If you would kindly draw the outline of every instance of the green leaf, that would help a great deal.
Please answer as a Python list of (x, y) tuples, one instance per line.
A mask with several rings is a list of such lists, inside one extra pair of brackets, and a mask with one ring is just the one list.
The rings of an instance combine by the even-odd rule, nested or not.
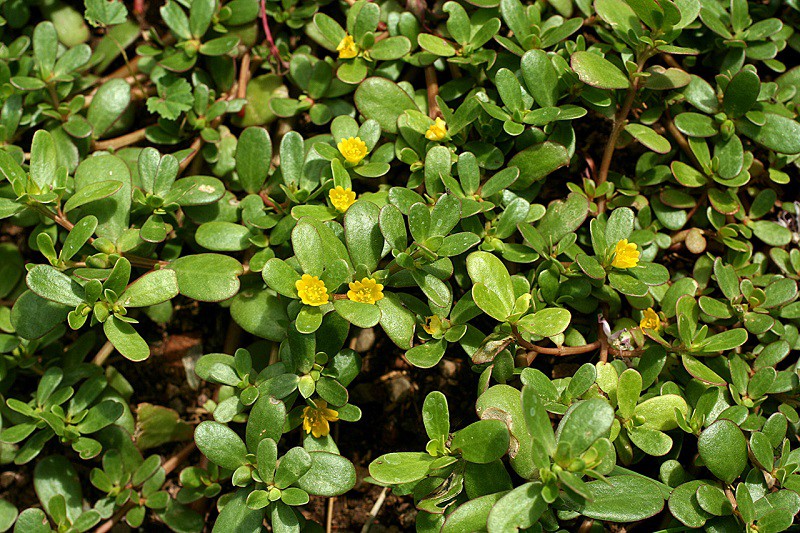
[(500, 259), (489, 252), (471, 252), (466, 261), (468, 273), (474, 284), (472, 291), (476, 304), (498, 321), (504, 321), (512, 312), (515, 301), (514, 292), (510, 276), (505, 266)]
[(80, 211), (81, 216), (94, 215), (98, 221), (96, 232), (97, 236), (106, 238), (115, 243), (129, 227), (131, 199), (131, 179), (130, 170), (123, 160), (116, 156), (102, 154), (87, 158), (79, 165), (75, 173), (75, 186), (76, 194), (80, 194), (84, 188), (94, 187), (97, 182), (115, 181), (123, 184), (115, 193), (104, 198), (83, 206)]
[(639, 404), (635, 408), (634, 415), (644, 417), (644, 427), (661, 431), (668, 431), (678, 427), (676, 416), (676, 410), (683, 414), (684, 417), (688, 418), (689, 412), (689, 407), (684, 398), (675, 394), (665, 394), (650, 398)]
[(736, 328), (724, 331), (706, 338), (706, 339), (695, 347), (700, 350), (707, 353), (711, 353), (730, 350), (734, 349), (744, 344), (748, 338), (747, 330), (743, 328)]
[(763, 125), (758, 125), (746, 118), (741, 118), (736, 121), (737, 129), (755, 142), (770, 150), (787, 154), (795, 154), (800, 153), (800, 123), (784, 116), (772, 113), (764, 113), (764, 121)]
[(422, 409), (422, 418), (428, 437), (433, 440), (439, 439), (445, 440), (449, 437), (450, 429), (450, 418), (448, 404), (445, 395), (438, 391), (433, 391), (425, 397)]
[(123, 183), (117, 181), (107, 180), (109, 181), (95, 182), (85, 187), (69, 198), (62, 208), (65, 213), (89, 203), (105, 198), (114, 194), (123, 186)]
[(71, 309), (41, 297), (32, 291), (24, 291), (15, 302), (11, 314), (11, 323), (19, 336), (25, 339), (37, 339), (42, 337), (64, 322)]
[(697, 498), (697, 490), (706, 483), (702, 481), (695, 480), (682, 484), (674, 489), (669, 499), (669, 508), (673, 516), (688, 527), (693, 528), (701, 528), (712, 515), (704, 510), (700, 505)]
[(147, 108), (149, 112), (158, 114), (165, 119), (170, 120), (176, 120), (182, 113), (191, 109), (194, 101), (191, 85), (184, 78), (170, 77), (166, 77), (157, 84), (158, 95), (149, 97), (146, 102)]
[(428, 474), (431, 464), (436, 458), (426, 453), (416, 452), (397, 452), (383, 455), (369, 464), (369, 474), (376, 481), (383, 484), (392, 485), (411, 483), (424, 478)]
[(355, 266), (361, 265), (365, 266), (368, 272), (374, 271), (384, 254), (385, 241), (379, 223), (381, 209), (375, 204), (365, 200), (361, 200), (354, 203), (347, 211), (344, 218), (345, 239), (350, 256)]
[(435, 55), (442, 57), (451, 57), (456, 55), (456, 49), (449, 43), (440, 37), (427, 33), (420, 33), (417, 37), (418, 45), (424, 50)]
[(527, 315), (518, 321), (517, 326), (530, 334), (540, 337), (553, 337), (562, 333), (568, 328), (571, 320), (571, 314), (567, 309), (561, 308), (545, 308), (533, 314)]
[(76, 520), (82, 513), (82, 493), (80, 481), (74, 467), (66, 457), (59, 455), (53, 455), (42, 459), (38, 461), (34, 470), (34, 476), (33, 483), (37, 496), (50, 516), (53, 517), (52, 499), (57, 496), (61, 496), (66, 507), (66, 516), (71, 521)]
[(725, 89), (723, 100), (723, 108), (726, 114), (731, 118), (739, 118), (752, 109), (756, 102), (758, 97), (760, 86), (760, 81), (758, 75), (753, 71), (746, 69), (742, 69), (732, 78)]
[(119, 319), (115, 316), (110, 316), (104, 323), (104, 333), (113, 346), (125, 357), (133, 361), (141, 361), (147, 359), (150, 354), (150, 350), (146, 342), (134, 329), (130, 324)]
[(227, 221), (211, 221), (203, 224), (198, 228), (195, 237), (199, 245), (210, 250), (217, 251), (240, 251), (249, 248), (251, 245), (250, 241), (251, 233), (247, 227)]
[(704, 484), (698, 487), (696, 493), (696, 498), (700, 507), (707, 512), (715, 516), (724, 516), (733, 514), (733, 508), (730, 501), (722, 490), (712, 485)]
[(0, 532), (5, 532), (11, 529), (18, 516), (18, 510), (13, 504), (3, 498), (0, 502)]
[(405, 355), (409, 362), (419, 368), (431, 368), (437, 365), (443, 356), (447, 345), (444, 340), (439, 339), (430, 341), (416, 346), (407, 351)]
[(731, 420), (719, 419), (700, 434), (698, 441), (698, 451), (706, 467), (717, 477), (726, 483), (732, 483), (743, 471), (747, 465), (747, 442), (741, 430)]
[(257, 193), (263, 188), (269, 172), (272, 156), (272, 142), (267, 130), (259, 127), (248, 127), (240, 135), (237, 143), (236, 154), (236, 171), (243, 188), (250, 193)]
[(272, 291), (266, 290), (247, 289), (240, 292), (235, 296), (230, 309), (232, 318), (246, 331), (260, 337), (275, 341), (279, 341), (285, 338), (289, 322), (284, 305)]
[(35, 265), (28, 273), (26, 280), (28, 287), (35, 293), (41, 297), (54, 302), (67, 306), (74, 307), (82, 303), (85, 297), (83, 288), (69, 277), (50, 265)]
[(494, 504), (488, 516), (487, 526), (489, 531), (515, 531), (528, 528), (534, 525), (542, 514), (547, 508), (547, 503), (542, 496), (542, 484), (538, 482), (528, 482), (509, 492)]
[(180, 294), (199, 301), (208, 301), (212, 302), (226, 300), (234, 296), (238, 293), (240, 285), (239, 277), (244, 271), (241, 263), (233, 257), (217, 254), (201, 253), (181, 257), (170, 263), (169, 268), (175, 272)]
[(577, 403), (567, 412), (559, 425), (556, 437), (558, 443), (565, 443), (570, 445), (572, 457), (576, 457), (590, 447), (597, 439), (608, 436), (614, 417), (614, 412), (610, 405), (603, 400), (593, 399)]
[(119, 300), (123, 306), (131, 308), (152, 306), (169, 300), (177, 296), (179, 292), (178, 279), (175, 271), (168, 269), (161, 269), (144, 275), (128, 286), (124, 293), (121, 295)]
[(556, 243), (569, 233), (574, 231), (583, 224), (587, 217), (589, 209), (589, 203), (587, 198), (583, 195), (575, 193), (570, 193), (565, 200), (555, 200), (548, 205), (546, 213), (539, 222), (536, 228), (539, 232), (551, 245)]
[(533, 183), (541, 180), (559, 168), (566, 166), (569, 162), (569, 155), (567, 150), (563, 145), (547, 141), (542, 143), (535, 144), (515, 154), (508, 162), (508, 167), (515, 167), (519, 169), (519, 177), (510, 188), (516, 190), (525, 190)]
[(396, 84), (386, 78), (370, 77), (360, 83), (354, 95), (355, 104), (360, 112), (368, 119), (376, 120), (381, 127), (382, 132), (397, 133), (397, 120), (405, 111), (410, 109), (417, 110), (417, 106), (407, 93)]
[(344, 299), (346, 300), (334, 300), (334, 307), (339, 314), (349, 322), (358, 327), (365, 328), (373, 327), (380, 321), (381, 315), (380, 309), (377, 305), (357, 302)]
[(248, 495), (250, 494), (250, 489), (240, 489), (234, 493), (232, 497), (227, 500), (214, 524), (212, 533), (259, 533), (262, 529), (262, 523), (264, 519), (264, 513), (262, 509), (254, 510), (249, 508), (246, 503)]
[(31, 146), (30, 167), (30, 177), (39, 187), (46, 190), (54, 185), (58, 163), (56, 148), (51, 134), (45, 130), (39, 130), (34, 134)]
[(598, 54), (584, 51), (579, 51), (572, 54), (570, 62), (572, 68), (576, 73), (581, 81), (591, 86), (602, 89), (626, 89), (630, 86), (630, 82), (627, 76), (612, 63)]
[(630, 123), (625, 126), (624, 130), (632, 136), (646, 147), (655, 152), (661, 154), (667, 154), (671, 149), (671, 144), (667, 138), (655, 132), (652, 128), (636, 123)]
[(229, 427), (214, 421), (203, 421), (196, 427), (194, 437), (196, 443), (199, 450), (212, 462), (223, 468), (234, 470), (246, 463), (247, 448), (241, 438)]
[(505, 422), (498, 420), (480, 420), (456, 432), (453, 436), (450, 447), (453, 450), (460, 450), (463, 459), (469, 462), (483, 464), (489, 463), (499, 459), (505, 455), (509, 445), (509, 432)]
[(664, 499), (658, 486), (653, 482), (639, 475), (618, 475), (601, 480), (593, 481), (586, 484), (592, 495), (592, 499), (586, 501), (581, 505), (570, 506), (582, 515), (598, 520), (613, 522), (628, 523), (646, 519), (659, 513), (664, 507)]
[(296, 486), (312, 495), (328, 497), (341, 495), (351, 489), (356, 483), (356, 472), (352, 463), (347, 459), (339, 455), (322, 451), (315, 451), (310, 453), (312, 460), (311, 469), (296, 481)]
[[(98, 89), (91, 101), (86, 117), (92, 126), (92, 133), (95, 138), (102, 139), (109, 133), (129, 106), (131, 99), (131, 88), (127, 81), (120, 78), (116, 78), (103, 83)], [(108, 0), (96, 0), (100, 2), (105, 2)], [(122, 3), (117, 0), (113, 3)]]
[(93, 26), (97, 27), (110, 26), (124, 23), (127, 19), (127, 9), (121, 0), (85, 0), (86, 11), (85, 16), (86, 20)]

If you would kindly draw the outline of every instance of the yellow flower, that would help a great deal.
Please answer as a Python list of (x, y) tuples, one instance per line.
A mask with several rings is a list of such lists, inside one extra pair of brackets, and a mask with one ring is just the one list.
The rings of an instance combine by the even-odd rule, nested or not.
[(640, 328), (647, 329), (658, 330), (661, 325), (661, 321), (659, 315), (651, 308), (649, 308), (644, 311), (643, 317), (640, 322)]
[(329, 191), (329, 197), (332, 204), (339, 212), (346, 212), (351, 205), (355, 202), (356, 194), (349, 188), (344, 188), (341, 186), (337, 186)]
[(612, 267), (623, 269), (632, 268), (638, 265), (640, 254), (635, 243), (629, 243), (626, 238), (616, 243), (614, 259), (611, 264)]
[(362, 303), (373, 304), (380, 300), (384, 297), (383, 292), (383, 285), (376, 282), (375, 279), (365, 277), (361, 281), (357, 281), (349, 283), (350, 290), (348, 291), (347, 296), (350, 300)]
[(337, 146), (340, 152), (348, 163), (357, 164), (362, 161), (367, 154), (367, 148), (365, 143), (358, 137), (351, 137), (347, 139), (342, 138)]
[(339, 52), (339, 59), (349, 59), (353, 58), (357, 56), (359, 52), (358, 46), (356, 45), (352, 36), (348, 34), (346, 34), (337, 47), (337, 51)]
[(433, 141), (440, 141), (444, 139), (447, 134), (447, 126), (445, 121), (441, 118), (436, 117), (434, 124), (430, 126), (425, 134), (426, 139)]
[(323, 400), (319, 399), (312, 402), (315, 406), (313, 407), (309, 406), (305, 407), (302, 414), (303, 420), (303, 428), (308, 433), (312, 433), (315, 438), (328, 435), (330, 431), (330, 426), (329, 422), (333, 422), (338, 421), (338, 412), (327, 407), (327, 402)]
[(312, 276), (304, 273), (300, 280), (295, 281), (295, 285), (302, 303), (312, 306), (320, 306), (328, 303), (329, 297), (324, 282), (320, 280), (317, 276)]

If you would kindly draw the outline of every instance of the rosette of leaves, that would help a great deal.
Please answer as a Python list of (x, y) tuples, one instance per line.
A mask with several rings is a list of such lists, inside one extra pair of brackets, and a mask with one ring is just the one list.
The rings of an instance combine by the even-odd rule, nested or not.
[[(31, 40), (17, 42), (25, 47), (17, 49), (18, 54), (32, 44), (33, 61), (22, 61), (17, 64), (20, 68), (8, 81), (23, 94), (29, 93), (31, 98), (38, 99), (42, 104), (41, 115), (62, 122), (71, 131), (85, 130), (89, 125), (78, 113), (85, 103), (82, 95), (72, 96), (83, 89), (87, 81), (82, 77), (82, 73), (88, 66), (91, 56), (91, 48), (86, 44), (82, 43), (66, 49), (60, 49), (59, 36), (55, 25), (49, 21), (44, 21), (35, 26)], [(14, 114), (22, 114), (21, 106)], [(13, 134), (13, 130), (6, 133)]]
[(198, 133), (207, 143), (221, 142), (222, 134), (218, 128), (224, 115), (241, 111), (246, 101), (242, 99), (217, 98), (214, 90), (205, 83), (198, 81), (193, 86), (187, 80), (162, 70), (162, 75), (153, 75), (158, 94), (147, 99), (148, 110), (159, 115), (157, 124), (146, 127), (146, 136), (151, 142), (168, 145), (175, 144), (184, 138)]
[(293, 507), (308, 503), (309, 495), (328, 496), (343, 494), (356, 483), (355, 468), (346, 458), (328, 451), (309, 451), (301, 447), (292, 448), (279, 457), (277, 443), (282, 433), (286, 412), (282, 402), (265, 397), (256, 403), (254, 409), (263, 409), (260, 416), (251, 416), (247, 424), (245, 441), (233, 430), (219, 422), (206, 421), (197, 426), (195, 437), (198, 447), (214, 464), (233, 472), (232, 485), (240, 488), (228, 496), (217, 520), (217, 527), (225, 531), (236, 531), (253, 524), (261, 524), (266, 515), (274, 527), (298, 529), (305, 520)]
[(37, 457), (47, 443), (54, 437), (69, 445), (84, 459), (96, 457), (102, 450), (101, 442), (91, 436), (96, 433), (120, 420), (128, 409), (117, 392), (108, 385), (105, 376), (96, 374), (85, 381), (75, 390), (76, 383), (71, 376), (66, 376), (62, 370), (54, 367), (44, 373), (31, 400), (24, 402), (16, 398), (7, 398), (6, 404), (10, 410), (4, 418), (12, 424), (6, 426), (0, 434), (0, 441), (13, 444), (21, 443), (14, 456), (14, 464), (25, 464)]
[[(662, 390), (660, 394), (648, 393), (644, 377), (635, 369), (618, 370), (624, 365), (597, 363), (597, 383), (609, 399), (616, 410), (612, 431), (612, 441), (616, 445), (618, 458), (625, 464), (629, 464), (633, 459), (632, 443), (648, 455), (657, 456), (666, 455), (672, 449), (673, 440), (666, 432), (678, 428), (677, 416), (687, 416), (689, 408), (687, 402), (682, 396)], [(651, 371), (647, 376), (650, 380), (655, 377)]]
[(83, 493), (79, 477), (72, 463), (63, 456), (53, 455), (39, 461), (34, 470), (33, 486), (43, 509), (29, 508), (22, 511), (17, 518), (14, 531), (29, 531), (40, 533), (55, 531), (73, 533), (79, 533), (92, 530), (101, 520), (101, 514), (94, 509), (85, 509), (83, 505)]
[(320, 45), (335, 53), (347, 38), (351, 38), (357, 54), (353, 57), (343, 58), (339, 54), (339, 63), (336, 73), (337, 78), (345, 83), (354, 85), (361, 83), (370, 73), (383, 72), (390, 73), (397, 68), (396, 62), (411, 51), (411, 43), (407, 37), (392, 33), (391, 28), (378, 31), (382, 16), (380, 5), (360, 0), (348, 9), (344, 28), (334, 19), (323, 13), (317, 13), (314, 17), (314, 30), (311, 34)]
[(521, 57), (528, 50), (542, 50), (550, 48), (567, 39), (582, 27), (584, 20), (580, 17), (571, 17), (573, 6), (560, 5), (559, 12), (548, 17), (536, 6), (526, 8), (520, 0), (501, 0), (498, 2), (503, 20), (508, 28), (513, 32), (513, 36), (508, 37), (494, 33), (493, 38), (507, 50)]
[(208, 205), (217, 201), (224, 195), (225, 187), (221, 181), (211, 176), (193, 176), (176, 181), (179, 170), (179, 162), (174, 156), (167, 154), (162, 156), (155, 148), (144, 148), (138, 156), (138, 176), (141, 186), (133, 189), (132, 214), (147, 217), (141, 225), (139, 235), (142, 240), (151, 243), (159, 243), (164, 241), (171, 230), (179, 225), (175, 213), (180, 207)]
[[(783, 72), (786, 68), (783, 62), (775, 58), (777, 54), (785, 48), (788, 40), (794, 32), (794, 28), (784, 24), (779, 17), (766, 17), (777, 13), (771, 10), (758, 12), (760, 20), (754, 21), (750, 13), (750, 7), (746, 1), (738, 0), (729, 4), (714, 1), (702, 6), (699, 12), (699, 16), (703, 23), (714, 35), (704, 43), (698, 42), (692, 44), (708, 47), (708, 43), (713, 43), (718, 50), (724, 47), (724, 52), (721, 59), (723, 63), (740, 63), (746, 61), (759, 61), (774, 71)], [(737, 43), (735, 47), (727, 48), (731, 43)]]
[(511, 479), (500, 459), (507, 453), (509, 446), (509, 430), (502, 420), (481, 420), (451, 434), (449, 409), (445, 396), (439, 392), (432, 392), (426, 397), (422, 410), (425, 429), (429, 439), (425, 452), (397, 452), (384, 455), (374, 460), (369, 467), (370, 478), (375, 483), (391, 486), (402, 494), (413, 494), (417, 508), (432, 517), (423, 519), (436, 521), (464, 490), (472, 498), (482, 494), (511, 490)]
[[(394, 147), (392, 143), (377, 145), (381, 137), (381, 128), (378, 122), (374, 120), (366, 120), (361, 126), (350, 116), (344, 115), (335, 118), (331, 124), (331, 137), (334, 145), (351, 138), (357, 138), (364, 142), (368, 154), (356, 163), (348, 162), (340, 150), (324, 142), (314, 143), (314, 150), (323, 158), (331, 161), (331, 168), (334, 179), (344, 171), (350, 175), (351, 171), (358, 176), (368, 178), (378, 178), (388, 173), (390, 168), (389, 163), (394, 159)], [(333, 161), (338, 161), (341, 166), (334, 166)]]
[(286, 118), (296, 116), (307, 112), (310, 119), (315, 125), (324, 125), (334, 118), (341, 115), (353, 115), (355, 110), (352, 104), (342, 97), (354, 91), (353, 85), (345, 83), (334, 76), (335, 62), (329, 57), (320, 59), (311, 54), (310, 51), (298, 50), (292, 56), (289, 65), (288, 77), (301, 93), (295, 98), (273, 97), (269, 102), (270, 109), (278, 116)]
[[(495, 75), (495, 82), (501, 106), (491, 102), (484, 96), (479, 98), (482, 108), (494, 118), (503, 122), (503, 129), (508, 135), (517, 136), (525, 132), (528, 126), (533, 126), (541, 137), (542, 128), (554, 122), (577, 120), (587, 113), (586, 109), (570, 104), (556, 105), (561, 95), (559, 88), (559, 76), (548, 55), (544, 51), (528, 51), (523, 57), (521, 63), (521, 72), (526, 85), (524, 89), (515, 73), (506, 68), (500, 68)], [(569, 127), (559, 124), (560, 128), (544, 128), (558, 132)]]
[(107, 494), (96, 503), (95, 507), (102, 515), (106, 519), (119, 510), (125, 508), (125, 521), (132, 527), (140, 527), (148, 509), (163, 512), (170, 500), (169, 494), (162, 489), (166, 476), (159, 456), (153, 454), (145, 459), (140, 458), (124, 460), (118, 450), (110, 449), (102, 457), (102, 468), (94, 468), (89, 475), (93, 486)]
[(445, 58), (450, 63), (468, 67), (479, 67), (485, 64), (490, 68), (494, 63), (498, 54), (493, 50), (483, 45), (496, 36), (501, 26), (500, 19), (494, 17), (490, 18), (483, 16), (477, 11), (471, 18), (466, 10), (457, 2), (450, 1), (445, 3), (442, 9), (448, 16), (445, 27), (440, 29), (443, 34), (446, 28), (446, 35), (449, 39), (433, 33), (417, 33), (416, 40), (421, 50), (410, 58), (411, 63), (420, 66), (428, 66), (440, 58)]
[[(220, 20), (220, 7), (217, 0), (205, 0), (191, 3), (188, 15), (176, 0), (169, 0), (159, 11), (164, 22), (175, 39), (174, 44), (168, 45), (153, 32), (155, 45), (143, 45), (137, 48), (137, 54), (155, 57), (159, 65), (170, 71), (179, 73), (188, 71), (194, 66), (200, 56), (214, 58), (233, 54), (241, 40), (240, 36), (227, 32), (226, 23), (242, 23), (238, 15), (234, 18), (234, 11), (231, 6), (224, 12), (225, 22)], [(246, 18), (255, 19), (257, 12), (248, 14)]]

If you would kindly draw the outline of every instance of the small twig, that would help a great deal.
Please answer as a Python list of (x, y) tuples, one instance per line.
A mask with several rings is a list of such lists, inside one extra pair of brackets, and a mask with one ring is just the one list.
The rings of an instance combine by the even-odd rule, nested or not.
[(114, 351), (114, 347), (111, 342), (107, 341), (96, 354), (91, 363), (98, 366), (102, 366), (110, 355)]
[[(618, 139), (626, 124), (629, 115), (638, 92), (639, 85), (641, 78), (635, 75), (628, 89), (622, 106), (616, 114), (613, 127), (606, 144), (596, 182), (598, 186), (606, 182)], [(644, 66), (647, 56), (643, 53), (637, 64), (636, 74), (640, 73)], [(597, 198), (598, 213), (605, 212), (605, 197)]]
[(179, 172), (183, 172), (192, 162), (199, 152), (202, 145), (202, 137), (198, 135), (194, 140), (190, 146), (190, 148), (192, 151), (185, 159), (180, 162), (179, 167)]
[(368, 533), (380, 510), (385, 501), (388, 491), (388, 487), (384, 487), (372, 508), (371, 509), (368, 517), (361, 530), (361, 533)]
[(101, 141), (97, 141), (93, 143), (93, 149), (97, 151), (108, 150), (110, 149), (115, 150), (141, 142), (146, 139), (146, 127), (118, 137)]
[(693, 151), (692, 151), (687, 139), (675, 125), (670, 115), (669, 110), (666, 110), (663, 116), (662, 121), (665, 128), (678, 144), (687, 157), (688, 157), (698, 170), (705, 172), (702, 166)]
[(429, 117), (432, 119), (443, 116), (436, 99), (439, 93), (439, 87), (436, 72), (433, 65), (430, 65), (425, 68), (425, 76), (427, 87), (428, 111)]
[(332, 525), (334, 508), (334, 504), (336, 500), (336, 497), (329, 497), (327, 502), (326, 525), (326, 533), (332, 533)]
[(288, 66), (281, 57), (279, 50), (278, 50), (271, 32), (266, 11), (266, 0), (260, 0), (260, 16), (262, 24), (270, 50), (271, 54), (275, 59), (280, 67), (288, 68)]
[(512, 331), (517, 343), (528, 352), (527, 356), (529, 364), (532, 362), (536, 354), (550, 355), (555, 356), (568, 356), (581, 354), (590, 352), (601, 347), (601, 341), (596, 341), (582, 346), (566, 347), (542, 347), (531, 343), (522, 338), (516, 326), (512, 326)]

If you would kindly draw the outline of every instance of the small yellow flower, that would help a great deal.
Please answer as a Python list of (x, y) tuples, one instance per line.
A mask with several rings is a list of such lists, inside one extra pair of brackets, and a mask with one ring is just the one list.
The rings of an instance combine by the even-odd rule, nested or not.
[(367, 154), (367, 145), (358, 137), (351, 137), (347, 139), (342, 138), (337, 146), (340, 152), (348, 163), (357, 164), (362, 161)]
[(303, 419), (303, 427), (306, 433), (312, 433), (315, 438), (328, 435), (330, 431), (330, 426), (329, 422), (334, 422), (339, 420), (337, 411), (328, 408), (326, 401), (319, 399), (313, 402), (315, 407), (308, 406), (304, 408), (302, 415)]
[(627, 239), (622, 239), (616, 245), (614, 258), (611, 264), (612, 267), (623, 269), (632, 268), (638, 265), (640, 254), (635, 243), (629, 243)]
[(361, 281), (357, 281), (349, 283), (350, 290), (348, 291), (347, 296), (350, 300), (362, 303), (373, 304), (384, 298), (383, 292), (383, 285), (376, 282), (375, 279), (365, 277)]
[(348, 34), (346, 34), (337, 47), (337, 51), (339, 52), (339, 59), (349, 59), (353, 58), (357, 56), (359, 52), (358, 46), (356, 45), (352, 36)]
[(644, 311), (643, 317), (640, 322), (640, 328), (647, 329), (658, 330), (661, 325), (661, 321), (659, 315), (651, 308), (649, 308)]
[(422, 326), (425, 332), (431, 335), (441, 333), (442, 329), (442, 321), (437, 315), (433, 315), (426, 318), (426, 322)]
[(329, 297), (324, 282), (316, 276), (312, 276), (304, 273), (300, 280), (296, 280), (295, 285), (302, 303), (312, 306), (320, 306), (328, 303)]
[(440, 141), (446, 137), (447, 133), (447, 126), (445, 121), (441, 118), (437, 117), (434, 123), (430, 126), (425, 134), (426, 139), (433, 141)]
[(350, 206), (355, 202), (356, 194), (349, 188), (344, 188), (341, 186), (337, 186), (329, 191), (329, 197), (332, 204), (337, 210), (343, 213), (347, 211)]

